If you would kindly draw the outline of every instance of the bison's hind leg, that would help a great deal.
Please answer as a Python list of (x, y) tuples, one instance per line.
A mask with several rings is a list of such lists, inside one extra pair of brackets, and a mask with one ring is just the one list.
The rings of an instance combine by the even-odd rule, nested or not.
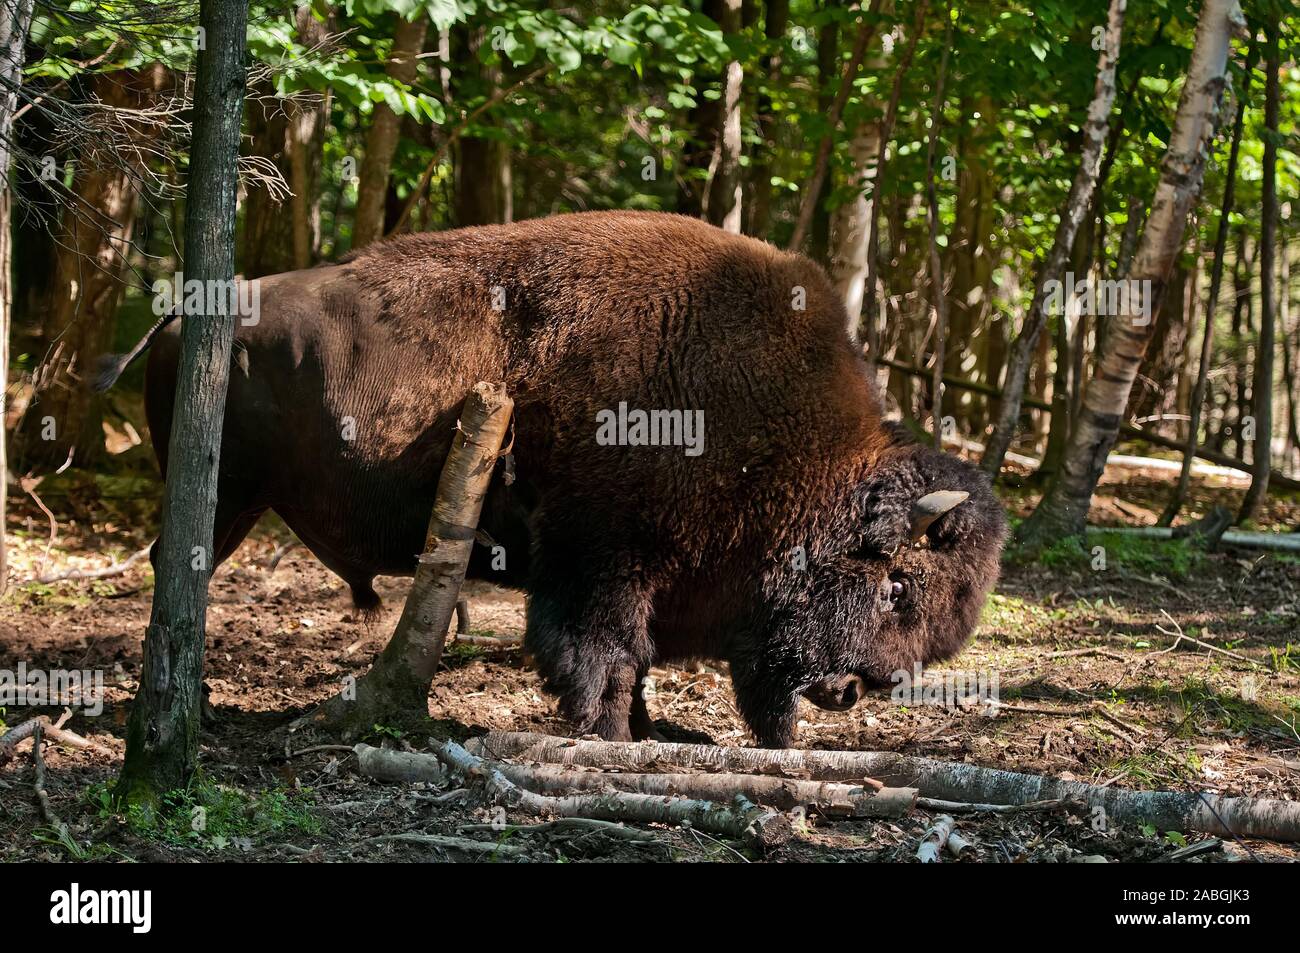
[(350, 587), (353, 605), (358, 611), (363, 621), (368, 623), (376, 620), (382, 611), (382, 600), (373, 586), (373, 577), (365, 578), (350, 577), (346, 579)]

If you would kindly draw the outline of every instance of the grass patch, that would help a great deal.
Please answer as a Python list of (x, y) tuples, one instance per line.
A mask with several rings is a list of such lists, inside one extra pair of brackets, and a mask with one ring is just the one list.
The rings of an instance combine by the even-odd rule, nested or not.
[(251, 848), (254, 841), (293, 833), (318, 834), (322, 828), (313, 806), (306, 796), (310, 791), (276, 788), (258, 795), (209, 781), (200, 777), (187, 789), (166, 792), (155, 810), (132, 805), (123, 816), (114, 807), (111, 787), (106, 783), (92, 785), (86, 796), (102, 818), (124, 816), (128, 827), (139, 837), (176, 847), (219, 851), (232, 847)]
[(1183, 580), (1204, 565), (1207, 555), (1186, 539), (1152, 539), (1121, 532), (1101, 530), (1088, 532), (1084, 546), (1077, 538), (1061, 539), (1037, 552), (1036, 557), (1016, 549), (1008, 550), (1011, 562), (1022, 564), (1033, 561), (1051, 570), (1087, 570), (1101, 572), (1115, 568), (1146, 575), (1156, 574)]

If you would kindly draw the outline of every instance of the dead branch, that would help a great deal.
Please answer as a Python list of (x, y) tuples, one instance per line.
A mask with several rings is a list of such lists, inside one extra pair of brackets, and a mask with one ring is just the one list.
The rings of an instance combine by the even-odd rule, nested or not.
[(657, 844), (662, 843), (654, 834), (614, 822), (584, 818), (570, 817), (534, 824), (521, 825), (517, 824), (467, 824), (457, 828), (460, 833), (472, 833), (482, 832), (540, 834), (564, 833), (575, 831), (587, 833), (598, 832), (631, 842)]
[(555, 765), (523, 765), (499, 763), (495, 767), (512, 782), (535, 793), (552, 795), (581, 791), (589, 792), (611, 790), (664, 797), (681, 796), (697, 799), (727, 802), (738, 796), (785, 811), (800, 807), (809, 807), (826, 816), (901, 818), (912, 809), (916, 796), (915, 788), (884, 788), (743, 774), (701, 774), (621, 773), (588, 771)]
[(150, 547), (146, 546), (122, 561), (115, 561), (106, 567), (90, 570), (66, 570), (61, 572), (42, 575), (23, 584), (37, 583), (44, 584), (68, 580), (96, 580), (123, 574), (130, 570), (139, 561), (149, 555)]
[(765, 810), (738, 796), (731, 806), (696, 799), (618, 792), (560, 797), (538, 795), (518, 787), (501, 772), (500, 766), (476, 757), (454, 742), (446, 741), (435, 746), (435, 755), (447, 766), (482, 784), (489, 798), (496, 804), (525, 813), (539, 816), (580, 817), (600, 820), (658, 824), (687, 827), (715, 836), (746, 841), (756, 849), (765, 850), (784, 842), (792, 833), (791, 823), (783, 814)]
[(71, 711), (66, 711), (57, 722), (52, 723), (47, 716), (38, 716), (16, 726), (0, 737), (0, 766), (6, 764), (15, 754), (19, 744), (28, 737), (34, 737), (39, 730), (48, 740), (75, 748), (94, 751), (99, 754), (113, 757), (114, 753), (109, 749), (61, 726), (71, 717)]
[(367, 839), (366, 843), (395, 842), (403, 842), (419, 844), (443, 849), (482, 854), (491, 854), (503, 856), (517, 856), (526, 853), (524, 848), (516, 845), (502, 844), (446, 835), (437, 835), (408, 832), (375, 836)]
[(983, 804), (1026, 805), (1047, 800), (1072, 800), (1103, 810), (1111, 823), (1148, 823), (1162, 829), (1300, 842), (1300, 803), (1258, 798), (1228, 797), (1206, 792), (1136, 791), (886, 752), (771, 750), (646, 742), (636, 743), (575, 741), (532, 733), (490, 732), (474, 748), (496, 758), (519, 758), (546, 763), (612, 768), (636, 772), (663, 770), (665, 766), (706, 771), (773, 774), (818, 780), (840, 781), (874, 777), (889, 786), (916, 787), (922, 797)]
[(426, 782), (440, 783), (446, 779), (446, 773), (440, 761), (431, 755), (377, 748), (360, 742), (352, 750), (356, 753), (361, 773), (377, 780), (400, 783)]
[(45, 786), (45, 765), (41, 749), (44, 726), (37, 724), (34, 729), (32, 755), (35, 772), (34, 783), (34, 791), (42, 818), (56, 833), (60, 842), (66, 844), (74, 844), (68, 828), (52, 808)]
[(916, 851), (916, 857), (922, 863), (941, 863), (941, 853), (954, 831), (955, 821), (950, 815), (940, 815), (935, 822), (923, 835)]

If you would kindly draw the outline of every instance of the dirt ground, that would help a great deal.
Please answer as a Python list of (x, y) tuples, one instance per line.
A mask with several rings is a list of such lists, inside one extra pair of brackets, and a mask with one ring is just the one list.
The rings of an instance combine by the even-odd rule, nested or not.
[[(121, 819), (106, 809), (106, 788), (120, 766), (126, 716), (135, 688), (153, 581), (146, 559), (110, 579), (18, 584), (0, 604), (0, 668), (97, 669), (106, 673), (105, 708), (98, 718), (77, 714), (67, 726), (103, 745), (113, 756), (50, 746), (46, 755), (52, 806), (72, 833), (62, 844), (37, 810), (29, 745), (0, 772), (0, 859), (273, 860), (754, 860), (744, 848), (690, 831), (655, 829), (655, 840), (640, 844), (598, 833), (465, 835), (508, 844), (520, 851), (464, 853), (371, 838), (396, 832), (451, 833), (488, 817), (471, 799), (419, 786), (384, 786), (358, 775), (353, 756), (342, 749), (296, 753), (323, 740), (288, 731), (291, 719), (338, 691), (346, 675), (363, 673), (394, 627), (409, 580), (380, 579), (385, 605), (379, 617), (363, 621), (350, 607), (346, 588), (301, 547), (289, 549), (273, 571), (268, 564), (289, 535), (281, 524), (266, 520), (230, 561), (219, 569), (211, 586), (206, 678), (216, 719), (202, 735), (200, 787), (174, 797), (174, 817)], [(1003, 708), (994, 717), (971, 708), (895, 704), (884, 691), (843, 714), (803, 707), (799, 744), (810, 748), (884, 750), (1139, 789), (1187, 789), (1295, 800), (1300, 791), (1300, 559), (1250, 550), (1202, 555), (1181, 545), (1134, 545), (1104, 536), (1107, 564), (1055, 551), (1031, 566), (1010, 561), (974, 641), (943, 669), (998, 673)], [(34, 488), (48, 515), (31, 495), (18, 501), (10, 522), (15, 577), (23, 580), (64, 569), (100, 567), (140, 549), (152, 536), (160, 487), (148, 479), (69, 474)], [(451, 645), (429, 700), (430, 724), (419, 732), (378, 725), (371, 742), (425, 748), (431, 733), (463, 739), (495, 728), (569, 734), (520, 649)], [(971, 861), (1154, 860), (1205, 835), (1121, 825), (1097, 832), (1084, 815), (1052, 812), (962, 816), (959, 830), (976, 845)], [(669, 740), (750, 745), (722, 666), (656, 668), (649, 710)], [(932, 815), (920, 810), (899, 821), (811, 819), (771, 860), (910, 861)], [(1153, 523), (1168, 491), (1167, 473), (1108, 470), (1092, 519), (1104, 525)], [(472, 582), (466, 587), (474, 635), (515, 638), (523, 632), (523, 595)], [(1297, 845), (1230, 841), (1195, 861), (1296, 860)], [(1201, 481), (1196, 484), (1192, 512), (1240, 499), (1241, 489)], [(1260, 524), (1300, 526), (1300, 503), (1274, 497)], [(1011, 490), (1006, 504), (1018, 516), (1029, 512), (1033, 492)], [(34, 712), (12, 707), (0, 717), (11, 728)], [(1178, 630), (1218, 651), (1185, 642), (1171, 651)], [(195, 803), (206, 809), (202, 830), (190, 823)]]

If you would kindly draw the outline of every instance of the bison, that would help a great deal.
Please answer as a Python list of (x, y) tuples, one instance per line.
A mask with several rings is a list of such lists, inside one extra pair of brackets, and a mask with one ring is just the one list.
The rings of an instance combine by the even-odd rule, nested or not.
[[(684, 217), (660, 213), (596, 212), (397, 238), (366, 247), (334, 264), (260, 279), (260, 312), (238, 328), (224, 424), (214, 542), (217, 562), (229, 557), (266, 509), (277, 512), (311, 551), (349, 585), (359, 608), (376, 606), (375, 575), (412, 574), (462, 400), (476, 380), (504, 380), (515, 401), (512, 482), (496, 479), (485, 502), (471, 574), (527, 590), (526, 647), (576, 730), (622, 740), (655, 736), (640, 687), (652, 663), (699, 658), (729, 661), (738, 706), (760, 745), (789, 746), (801, 694), (824, 708), (845, 709), (897, 671), (952, 656), (967, 640), (998, 573), (1006, 522), (987, 479), (976, 467), (917, 443), (883, 420), (879, 398), (846, 334), (845, 309), (823, 272), (807, 259)], [(178, 324), (164, 319), (133, 351), (109, 364), (102, 385), (152, 343), (146, 374), (147, 414), (154, 448), (165, 472), (179, 354)]]

